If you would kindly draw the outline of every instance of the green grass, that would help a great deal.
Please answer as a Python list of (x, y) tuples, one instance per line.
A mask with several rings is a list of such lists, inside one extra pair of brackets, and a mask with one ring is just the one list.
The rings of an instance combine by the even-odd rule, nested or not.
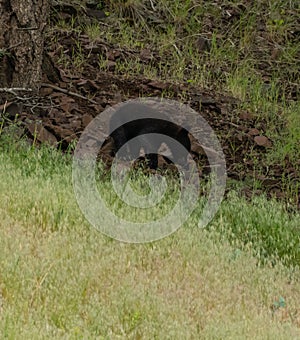
[[(169, 1), (120, 0), (100, 2), (98, 6), (109, 14), (104, 26), (94, 22), (74, 27), (74, 22), (69, 23), (69, 30), (80, 32), (88, 35), (92, 41), (101, 41), (129, 52), (125, 58), (117, 58), (114, 73), (127, 77), (143, 76), (147, 78), (189, 84), (201, 89), (212, 90), (212, 96), (216, 91), (230, 94), (241, 100), (241, 109), (251, 112), (257, 122), (263, 121), (265, 133), (273, 142), (272, 148), (268, 149), (264, 164), (272, 165), (277, 164), (285, 165), (286, 158), (300, 171), (298, 161), (300, 157), (299, 107), (296, 93), (291, 101), (292, 92), (299, 93), (299, 58), (300, 44), (294, 33), (297, 29), (297, 6), (295, 2), (279, 1), (254, 1), (250, 5), (249, 1), (208, 2), (204, 1)], [(61, 63), (68, 67), (75, 64), (80, 72), (84, 64), (84, 57), (89, 54), (79, 42), (74, 48), (71, 58), (62, 55)], [(99, 54), (99, 70), (108, 72), (108, 61), (106, 55)], [(146, 62), (139, 58), (139, 53), (145, 49), (150, 50), (154, 57)], [(199, 37), (209, 42), (210, 49), (201, 51), (197, 47)], [(61, 28), (66, 29), (64, 24), (60, 23)]]
[[(121, 243), (105, 236), (89, 225), (78, 207), (72, 188), (72, 156), (45, 146), (31, 146), (24, 140), (16, 142), (20, 135), (17, 127), (13, 125), (7, 133), (1, 124), (0, 129), (0, 269), (0, 337), (4, 339), (38, 339), (42, 338), (99, 339), (300, 339), (300, 228), (299, 212), (287, 212), (286, 206), (274, 200), (268, 200), (262, 196), (247, 201), (232, 191), (222, 204), (218, 213), (207, 228), (201, 229), (197, 227), (201, 210), (200, 204), (185, 225), (169, 237), (148, 244), (131, 244)], [(222, 2), (190, 1), (158, 1), (124, 0), (120, 1), (105, 1), (109, 24), (102, 26), (94, 23), (77, 27), (75, 18), (68, 24), (62, 21), (58, 25), (62, 31), (76, 30), (78, 34), (87, 33), (91, 40), (102, 40), (126, 49), (137, 51), (147, 48), (156, 53), (162, 59), (144, 64), (137, 59), (129, 57), (116, 63), (116, 71), (126, 76), (143, 75), (147, 77), (191, 84), (198, 87), (230, 93), (241, 100), (241, 108), (254, 114), (257, 121), (267, 122), (266, 134), (275, 144), (266, 156), (264, 166), (290, 161), (295, 167), (300, 157), (299, 104), (289, 98), (289, 86), (297, 81), (299, 43), (291, 42), (289, 33), (295, 29), (295, 3), (286, 1), (228, 2), (219, 6)], [(126, 209), (111, 191), (109, 181), (105, 178), (97, 184), (100, 191), (122, 216), (134, 219), (145, 217), (134, 209)], [(84, 68), (86, 52), (79, 40), (69, 57), (62, 52), (60, 63), (67, 68), (76, 67), (80, 73)], [(140, 194), (148, 194), (144, 176), (138, 172), (132, 183), (135, 191)], [(161, 215), (168, 210), (176, 198), (170, 186), (160, 211)], [(211, 50), (199, 53), (195, 44), (200, 35), (210, 40)], [(300, 188), (287, 177), (283, 183), (293, 198)], [(257, 48), (258, 24), (267, 26), (261, 48)], [(108, 66), (105, 56), (99, 55), (99, 69), (106, 71)], [(278, 47), (278, 56), (272, 61), (269, 42)], [(228, 21), (228, 12), (236, 9), (239, 14)]]
[(300, 336), (299, 283), (299, 215), (288, 215), (278, 203), (258, 197), (249, 203), (233, 195), (223, 203), (220, 211), (208, 228), (200, 229), (196, 226), (198, 218), (197, 212), (193, 214), (187, 224), (170, 237), (151, 243), (134, 245), (117, 242), (103, 235), (90, 226), (81, 213), (74, 198), (71, 179), (71, 157), (48, 147), (37, 148), (19, 142), (15, 143), (2, 132), (0, 146), (0, 172), (2, 180), (0, 184), (1, 217), (0, 240), (0, 330), (1, 338), (16, 339), (61, 338), (82, 339), (106, 338), (225, 339), (252, 338), (265, 339), (295, 339)]

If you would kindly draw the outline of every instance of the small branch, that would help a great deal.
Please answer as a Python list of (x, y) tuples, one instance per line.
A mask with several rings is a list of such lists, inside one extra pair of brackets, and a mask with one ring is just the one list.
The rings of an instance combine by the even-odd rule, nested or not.
[(21, 45), (21, 43), (16, 43), (18, 44), (15, 44), (11, 46), (10, 46), (5, 50), (9, 50), (12, 49)]
[(0, 92), (7, 92), (11, 93), (15, 91), (19, 91), (32, 92), (32, 89), (30, 88), (0, 88)]
[(150, 0), (151, 8), (154, 10), (152, 11), (156, 11), (156, 10), (153, 4), (152, 0)]
[(25, 98), (25, 99), (19, 96), (16, 92), (32, 92), (32, 89), (30, 88), (0, 88), (0, 92), (6, 92), (14, 95), (17, 99), (22, 100), (26, 100), (29, 98)]
[(38, 30), (38, 27), (24, 27), (22, 28), (17, 28), (17, 30)]
[(180, 51), (176, 45), (175, 43), (173, 44), (172, 44), (179, 56), (181, 57), (182, 55)]
[(69, 91), (67, 90), (54, 85), (45, 83), (40, 84), (42, 85), (40, 86), (45, 87), (51, 88), (55, 90), (72, 96), (87, 100), (88, 101), (94, 104), (98, 104), (97, 102), (93, 100), (81, 95), (74, 92)]

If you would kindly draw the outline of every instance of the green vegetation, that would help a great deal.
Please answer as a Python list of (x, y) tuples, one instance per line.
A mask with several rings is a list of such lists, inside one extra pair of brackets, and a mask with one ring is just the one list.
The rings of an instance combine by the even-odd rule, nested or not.
[[(69, 30), (80, 32), (88, 35), (91, 41), (109, 44), (124, 52), (125, 57), (115, 59), (114, 73), (133, 78), (137, 76), (177, 83), (181, 83), (214, 92), (230, 94), (240, 100), (240, 111), (247, 111), (254, 117), (257, 125), (261, 124), (265, 134), (272, 142), (272, 147), (267, 149), (265, 157), (256, 167), (256, 172), (265, 175), (266, 169), (277, 165), (287, 168), (295, 168), (300, 174), (300, 158), (299, 89), (300, 43), (296, 36), (297, 28), (298, 8), (295, 2), (245, 1), (216, 1), (212, 2), (202, 1), (168, 1), (122, 0), (118, 1), (99, 1), (98, 8), (104, 10), (108, 16), (104, 23), (92, 22), (76, 25), (76, 20), (69, 21)], [(64, 61), (64, 54), (61, 61), (67, 68), (70, 63), (80, 70), (89, 52), (84, 52), (79, 44), (74, 50), (71, 60)], [(283, 180), (285, 189), (289, 197), (289, 201), (297, 204), (299, 185), (288, 178)], [(105, 54), (100, 53), (98, 64), (101, 71), (109, 71), (111, 63)], [(255, 154), (246, 156), (255, 162)], [(61, 22), (60, 27), (67, 29), (66, 24)], [(173, 94), (168, 92), (165, 96), (169, 97)]]
[[(0, 240), (0, 338), (11, 339), (69, 338), (75, 339), (300, 339), (300, 213), (289, 205), (257, 195), (247, 200), (232, 190), (223, 202), (217, 215), (207, 228), (202, 229), (197, 226), (201, 209), (200, 204), (183, 227), (169, 237), (156, 242), (144, 244), (130, 244), (120, 243), (105, 236), (90, 226), (78, 207), (72, 189), (72, 155), (46, 146), (38, 147), (21, 138), (20, 128), (15, 124), (4, 127), (4, 121), (0, 126), (0, 211), (1, 215)], [(300, 43), (292, 39), (296, 21), (296, 2), (278, 1), (255, 1), (250, 5), (248, 1), (185, 1), (99, 0), (99, 6), (108, 16), (104, 28), (98, 23), (81, 24), (78, 28), (75, 17), (69, 24), (61, 20), (58, 24), (59, 29), (86, 33), (92, 41), (102, 40), (135, 51), (149, 50), (154, 57), (145, 63), (133, 57), (117, 60), (115, 73), (179, 82), (228, 93), (241, 100), (241, 110), (248, 110), (260, 121), (267, 122), (266, 132), (273, 142), (273, 146), (266, 154), (264, 167), (288, 161), (299, 169), (300, 147), (299, 101), (293, 94), (298, 85), (299, 53)], [(112, 193), (107, 177), (102, 177), (97, 188), (119, 214), (136, 220), (140, 217), (134, 209), (127, 210)], [(83, 69), (86, 55), (79, 41), (72, 51), (71, 61), (62, 53), (60, 63), (66, 67), (75, 67), (79, 72)], [(135, 191), (142, 194), (148, 193), (143, 173), (137, 172), (131, 181)], [(298, 194), (299, 184), (287, 177), (283, 185), (293, 201)], [(170, 185), (161, 212), (167, 211), (174, 200), (174, 193)], [(108, 70), (108, 60), (99, 54), (99, 70)]]
[[(71, 177), (71, 156), (45, 146), (39, 148), (20, 142), (15, 142), (3, 131), (0, 143), (0, 195), (1, 207), (0, 264), (1, 268), (0, 287), (0, 333), (3, 338), (44, 338), (153, 338), (177, 339), (181, 338), (210, 339), (219, 338), (296, 338), (300, 336), (300, 313), (298, 303), (300, 298), (299, 281), (300, 239), (299, 214), (287, 214), (279, 203), (258, 197), (249, 202), (240, 199), (233, 194), (223, 202), (219, 213), (207, 229), (197, 228), (199, 215), (196, 211), (182, 228), (171, 236), (157, 242), (137, 245), (120, 243), (106, 237), (91, 227), (79, 210), (73, 192)], [(106, 179), (102, 184), (103, 195), (110, 197)], [(141, 174), (134, 179), (138, 189), (141, 181)]]
[[(282, 162), (287, 156), (294, 161), (300, 159), (299, 105), (290, 99), (291, 93), (299, 90), (299, 59), (300, 43), (295, 37), (297, 17), (297, 6), (295, 2), (277, 1), (253, 1), (228, 2), (218, 1), (211, 2), (203, 1), (168, 1), (121, 0), (100, 2), (98, 6), (108, 10), (110, 22), (107, 28), (100, 30), (98, 24), (90, 25), (84, 29), (91, 39), (101, 38), (108, 42), (136, 51), (151, 50), (150, 59), (146, 63), (135, 57), (117, 61), (116, 72), (127, 75), (143, 75), (151, 79), (155, 78), (175, 82), (184, 82), (205, 88), (229, 93), (243, 101), (243, 108), (253, 113), (259, 120), (264, 119), (268, 122), (267, 134), (276, 142), (268, 161), (273, 163)], [(99, 68), (107, 69), (107, 64), (102, 59), (99, 63)]]

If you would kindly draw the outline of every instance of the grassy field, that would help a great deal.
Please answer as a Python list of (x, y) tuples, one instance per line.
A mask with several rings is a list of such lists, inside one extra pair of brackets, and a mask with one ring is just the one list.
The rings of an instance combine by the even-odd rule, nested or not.
[(171, 236), (160, 241), (143, 244), (132, 244), (120, 243), (105, 236), (90, 226), (78, 208), (73, 194), (71, 156), (63, 156), (56, 150), (45, 147), (39, 148), (29, 146), (25, 143), (15, 143), (3, 133), (1, 137), (0, 171), (2, 180), (0, 186), (1, 215), (0, 256), (0, 338), (17, 339), (60, 338), (80, 339), (151, 338), (180, 339), (296, 339), (300, 337), (300, 275), (299, 270), (300, 248), (299, 214), (288, 215), (278, 202), (257, 197), (250, 204), (232, 194), (222, 205), (219, 213), (208, 228), (201, 229), (196, 226), (198, 215), (194, 214), (182, 228)]
[[(142, 244), (130, 244), (119, 242), (103, 235), (89, 224), (78, 207), (72, 187), (72, 155), (45, 146), (37, 147), (17, 138), (19, 130), (13, 125), (4, 129), (0, 125), (0, 269), (0, 339), (250, 339), (300, 339), (300, 214), (287, 204), (260, 196), (247, 200), (231, 191), (222, 203), (219, 211), (207, 228), (196, 227), (202, 210), (197, 208), (183, 227), (170, 236), (159, 241)], [(93, 39), (99, 39), (131, 49), (150, 49), (161, 58), (161, 63), (150, 63), (146, 67), (136, 60), (117, 61), (116, 72), (123, 75), (142, 75), (150, 78), (183, 82), (230, 94), (242, 100), (241, 110), (247, 109), (259, 119), (268, 122), (267, 134), (274, 142), (274, 146), (266, 155), (266, 164), (271, 166), (288, 158), (296, 166), (300, 156), (299, 102), (292, 97), (292, 88), (297, 81), (299, 43), (291, 43), (289, 35), (296, 28), (296, 3), (283, 1), (256, 1), (250, 6), (247, 1), (231, 2), (213, 1), (134, 1), (104, 1), (99, 1), (99, 7), (106, 11), (108, 19), (104, 26), (94, 23), (79, 25), (59, 21), (59, 29), (79, 30)], [(99, 191), (110, 200), (111, 192), (106, 177), (99, 184)], [(71, 64), (79, 69), (85, 61), (83, 55), (76, 52)], [(209, 51), (196, 49), (199, 36), (209, 43)], [(261, 21), (265, 23), (261, 46), (257, 41)], [(286, 187), (295, 195), (298, 188), (287, 179)], [(100, 59), (98, 68), (106, 71), (108, 60)], [(140, 174), (136, 179), (137, 189), (144, 180)], [(132, 214), (120, 207), (121, 214)], [(167, 198), (174, 200), (170, 191)]]

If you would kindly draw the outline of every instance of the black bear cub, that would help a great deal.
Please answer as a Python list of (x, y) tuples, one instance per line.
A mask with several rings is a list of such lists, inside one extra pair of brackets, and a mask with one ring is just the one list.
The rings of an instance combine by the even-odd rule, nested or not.
[[(153, 109), (147, 105), (139, 103), (129, 103), (116, 110), (112, 116), (110, 122), (110, 136), (113, 140), (115, 155), (126, 143), (127, 156), (130, 154), (130, 160), (139, 158), (142, 147), (145, 153), (145, 157), (151, 169), (157, 169), (158, 163), (158, 151), (162, 143), (166, 143), (172, 154), (172, 163), (187, 167), (187, 155), (191, 148), (191, 144), (187, 130), (167, 120), (167, 116)], [(125, 154), (122, 158), (128, 158)], [(179, 142), (182, 146), (178, 147)]]

